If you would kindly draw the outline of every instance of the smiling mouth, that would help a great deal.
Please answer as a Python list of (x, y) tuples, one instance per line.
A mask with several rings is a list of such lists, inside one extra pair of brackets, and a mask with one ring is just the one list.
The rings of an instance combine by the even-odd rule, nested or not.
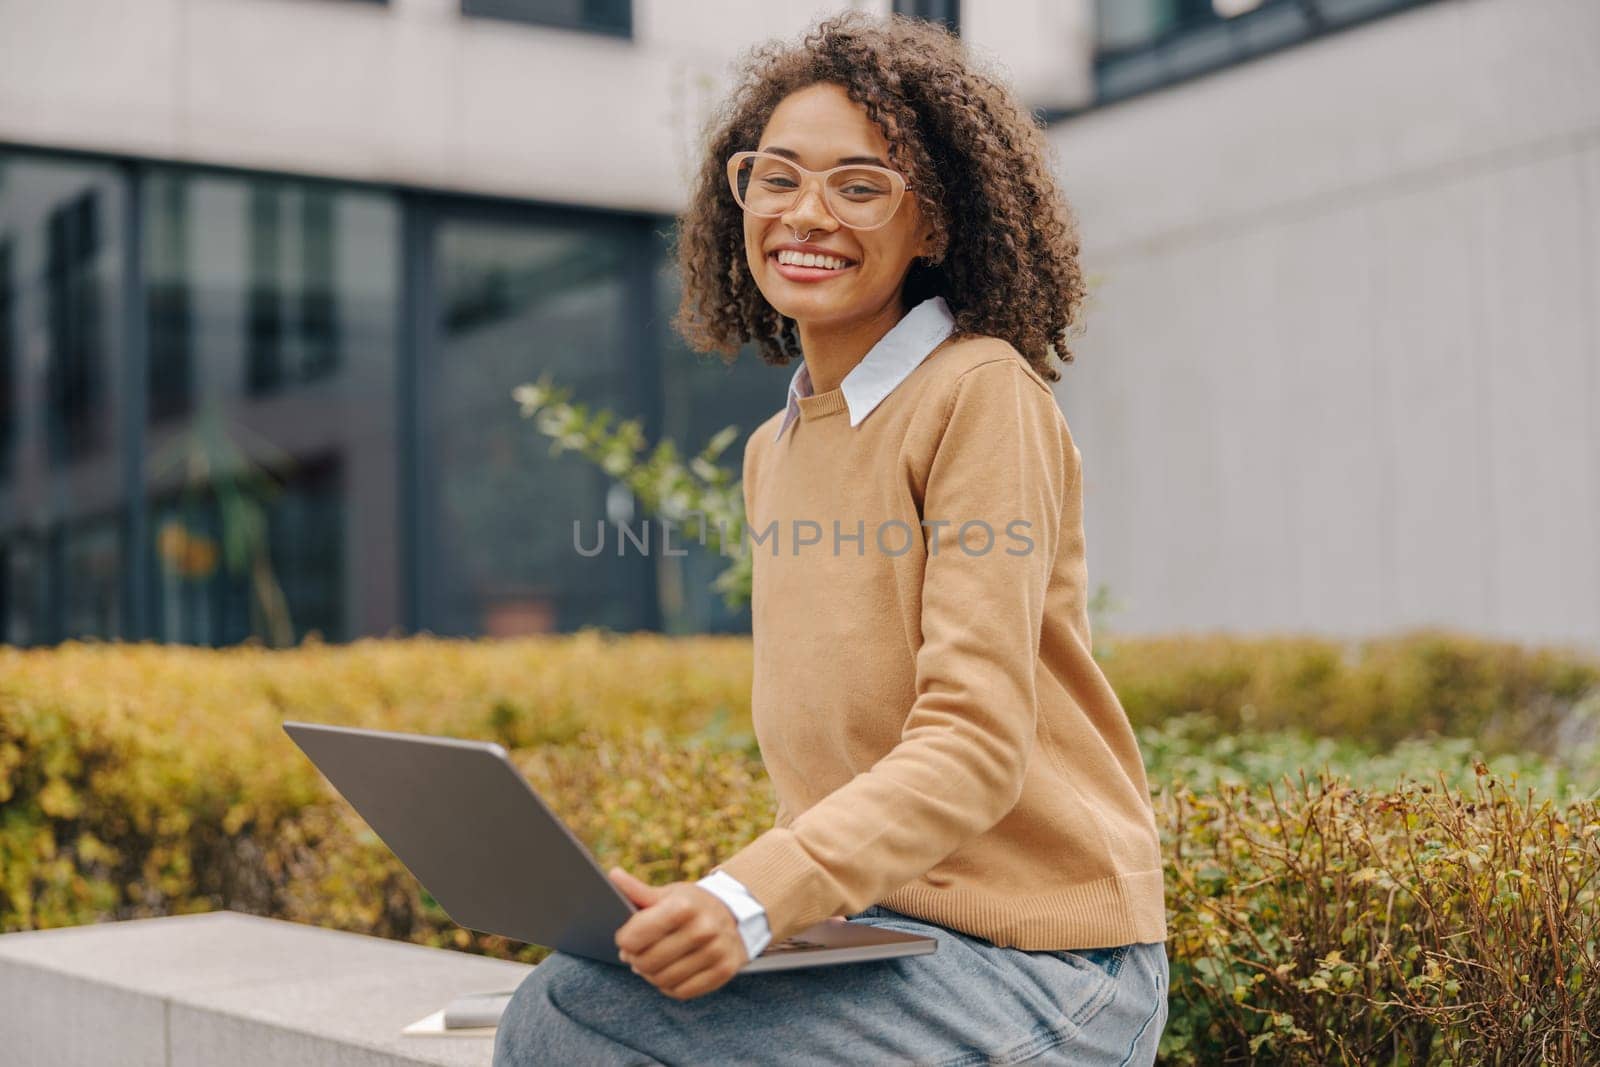
[(780, 261), (779, 256), (784, 250), (778, 250), (768, 254), (768, 259), (776, 265), (794, 269), (822, 271), (839, 271), (855, 266), (856, 262), (845, 257), (830, 254), (827, 258), (838, 266), (825, 266), (818, 264), (809, 265), (800, 263)]

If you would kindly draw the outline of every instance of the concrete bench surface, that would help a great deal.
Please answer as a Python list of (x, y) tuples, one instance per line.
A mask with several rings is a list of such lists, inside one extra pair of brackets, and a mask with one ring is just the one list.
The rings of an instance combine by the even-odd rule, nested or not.
[(357, 1067), (402, 1064), (489, 1065), (493, 1055), (492, 1037), (408, 1037), (399, 1031), (463, 993), (514, 989), (531, 969), (528, 965), (229, 911), (122, 921), (0, 935), (0, 1062), (36, 1067), (118, 1064), (128, 1067), (197, 1067), (305, 1064)]

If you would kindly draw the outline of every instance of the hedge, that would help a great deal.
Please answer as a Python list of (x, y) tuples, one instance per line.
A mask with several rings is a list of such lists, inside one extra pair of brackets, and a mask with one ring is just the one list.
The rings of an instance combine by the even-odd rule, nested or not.
[[(1105, 666), (1140, 730), (1166, 850), (1174, 1000), (1161, 1054), (1166, 1062), (1582, 1062), (1600, 1057), (1600, 996), (1595, 990), (1600, 834), (1594, 737), (1600, 668), (1584, 656), (1423, 632), (1353, 646), (1301, 638), (1116, 640), (1106, 645)], [(280, 730), (291, 717), (497, 740), (600, 859), (655, 882), (697, 878), (773, 822), (772, 798), (749, 727), (750, 652), (746, 638), (587, 633), (510, 641), (380, 640), (278, 651), (70, 643), (51, 650), (0, 650), (0, 930), (39, 928), (223, 907), (535, 963), (546, 950), (456, 928)]]

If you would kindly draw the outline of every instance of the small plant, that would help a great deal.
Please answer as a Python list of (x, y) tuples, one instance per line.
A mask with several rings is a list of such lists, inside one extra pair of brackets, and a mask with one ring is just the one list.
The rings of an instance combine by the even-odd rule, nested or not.
[(669, 522), (683, 524), (683, 533), (731, 560), (711, 584), (731, 610), (749, 603), (751, 592), (751, 558), (743, 549), (745, 522), (742, 482), (716, 461), (739, 436), (739, 428), (732, 424), (717, 432), (700, 452), (684, 462), (674, 442), (664, 439), (643, 461), (639, 458), (646, 445), (638, 419), (620, 420), (609, 410), (592, 411), (587, 405), (570, 402), (571, 389), (554, 387), (545, 375), (512, 391), (524, 417), (533, 418), (538, 429), (552, 438), (551, 455), (570, 449), (589, 459), (631, 491), (643, 509)]

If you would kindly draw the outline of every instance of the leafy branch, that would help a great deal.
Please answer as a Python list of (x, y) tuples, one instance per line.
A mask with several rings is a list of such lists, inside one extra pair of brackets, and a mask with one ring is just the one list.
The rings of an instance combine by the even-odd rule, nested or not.
[(609, 410), (592, 411), (588, 405), (571, 402), (571, 389), (554, 387), (545, 374), (536, 382), (520, 385), (512, 392), (524, 418), (533, 418), (538, 429), (552, 439), (551, 455), (570, 450), (585, 456), (631, 491), (643, 509), (671, 523), (681, 524), (685, 535), (730, 559), (729, 565), (711, 583), (731, 610), (750, 602), (751, 556), (743, 550), (745, 520), (742, 483), (717, 461), (740, 434), (735, 424), (718, 431), (700, 452), (684, 461), (672, 440), (661, 440), (647, 456), (641, 459), (646, 446), (641, 423), (636, 419), (620, 420)]

